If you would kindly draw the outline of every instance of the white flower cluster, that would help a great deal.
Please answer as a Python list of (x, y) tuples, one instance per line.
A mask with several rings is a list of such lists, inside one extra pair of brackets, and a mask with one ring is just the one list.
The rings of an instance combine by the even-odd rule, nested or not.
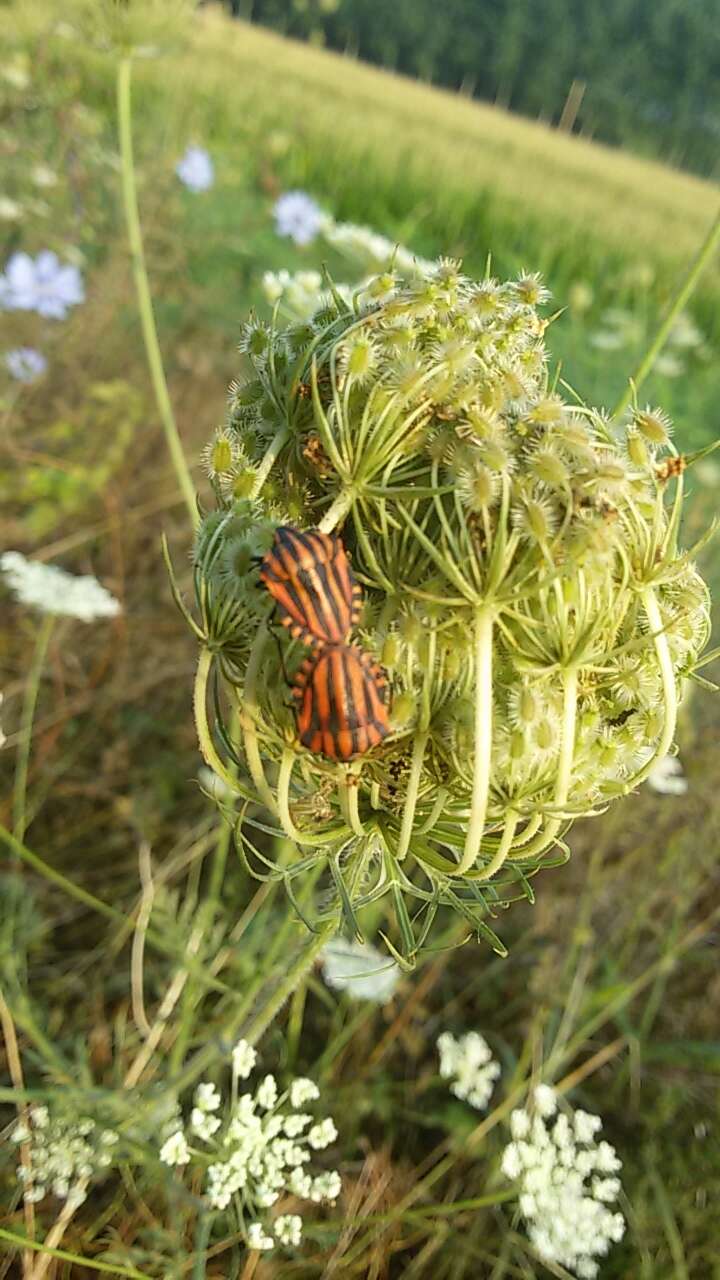
[(11, 1134), (11, 1140), (18, 1145), (28, 1143), (30, 1165), (18, 1164), (16, 1177), (23, 1186), (23, 1195), (27, 1202), (38, 1202), (50, 1193), (62, 1199), (70, 1198), (78, 1206), (85, 1198), (85, 1193), (76, 1184), (92, 1177), (112, 1164), (111, 1148), (119, 1141), (115, 1130), (101, 1128), (90, 1118), (69, 1120), (51, 1115), (46, 1106), (35, 1106), (28, 1110), (28, 1122), (21, 1121), (16, 1124)]
[(381, 1004), (388, 1002), (393, 996), (401, 975), (400, 968), (395, 962), (372, 946), (337, 937), (326, 945), (321, 956), (322, 971), (325, 982), (334, 989), (346, 991), (352, 997), (371, 1001)]
[(322, 224), (321, 233), (326, 242), (342, 254), (358, 262), (369, 272), (388, 270), (392, 266), (406, 281), (431, 275), (435, 272), (437, 264), (416, 256), (410, 250), (369, 228), (351, 223), (338, 222), (328, 217)]
[[(292, 273), (284, 269), (278, 272), (266, 271), (263, 276), (262, 285), (264, 296), (271, 306), (281, 301), (284, 310), (294, 319), (306, 323), (326, 302), (328, 296), (324, 288), (321, 273), (314, 270), (299, 271)], [(350, 287), (341, 285), (341, 289)]]
[(556, 1093), (548, 1086), (539, 1086), (534, 1092), (534, 1114), (520, 1108), (511, 1113), (510, 1126), (513, 1140), (504, 1150), (501, 1171), (511, 1180), (520, 1184), (519, 1208), (528, 1226), (530, 1239), (539, 1256), (547, 1262), (555, 1262), (573, 1271), (582, 1280), (591, 1280), (599, 1273), (596, 1258), (607, 1254), (611, 1244), (622, 1239), (625, 1225), (622, 1214), (611, 1209), (622, 1188), (617, 1174), (622, 1165), (613, 1147), (605, 1141), (594, 1140), (603, 1123), (599, 1117), (581, 1110), (558, 1114)]
[[(301, 190), (283, 194), (275, 204), (273, 211), (277, 234), (291, 237), (297, 245), (306, 246), (319, 236), (330, 246), (363, 270), (363, 276), (355, 284), (343, 283), (334, 285), (336, 290), (348, 303), (354, 294), (371, 285), (378, 272), (395, 271), (407, 281), (433, 274), (436, 264), (414, 255), (410, 250), (367, 227), (351, 223), (339, 222), (323, 212), (311, 196)], [(317, 311), (330, 303), (331, 298), (318, 271), (306, 270), (293, 273), (282, 270), (264, 273), (262, 284), (264, 295), (271, 305), (281, 302), (284, 310), (292, 319), (302, 322), (309, 321)]]
[[(246, 1228), (248, 1248), (267, 1250), (277, 1243), (294, 1246), (300, 1243), (303, 1220), (299, 1214), (282, 1215), (269, 1224), (259, 1220), (260, 1214), (286, 1194), (315, 1202), (335, 1202), (341, 1190), (341, 1176), (335, 1171), (312, 1174), (307, 1168), (314, 1152), (326, 1149), (338, 1136), (332, 1118), (318, 1120), (303, 1108), (319, 1098), (319, 1090), (313, 1081), (302, 1077), (294, 1079), (286, 1092), (280, 1093), (274, 1076), (267, 1074), (253, 1092), (237, 1093), (237, 1079), (247, 1078), (256, 1064), (256, 1051), (242, 1039), (232, 1051), (233, 1084), (230, 1104), (223, 1109), (221, 1095), (212, 1083), (198, 1084), (187, 1132), (179, 1123), (160, 1148), (160, 1161), (176, 1167), (190, 1163), (194, 1156), (206, 1165), (209, 1152), (212, 1158), (206, 1173), (205, 1195), (212, 1209), (224, 1211), (233, 1201), (241, 1205), (243, 1222), (253, 1219)], [(192, 1146), (196, 1139), (205, 1144), (202, 1149)]]
[(121, 611), (120, 603), (91, 575), (74, 576), (57, 567), (30, 560), (17, 551), (7, 551), (0, 556), (0, 570), (4, 573), (11, 588), (22, 603), (36, 608), (45, 613), (72, 617), (85, 622), (117, 616)]
[(440, 1059), (440, 1075), (445, 1079), (452, 1079), (451, 1092), (480, 1111), (486, 1108), (494, 1088), (494, 1083), (501, 1072), (500, 1064), (492, 1058), (491, 1050), (483, 1036), (475, 1032), (469, 1032), (456, 1039), (449, 1031), (439, 1035), (437, 1043)]
[(685, 795), (688, 790), (688, 782), (684, 775), (682, 765), (679, 759), (668, 754), (658, 759), (648, 774), (647, 781), (648, 785), (658, 793), (678, 796)]

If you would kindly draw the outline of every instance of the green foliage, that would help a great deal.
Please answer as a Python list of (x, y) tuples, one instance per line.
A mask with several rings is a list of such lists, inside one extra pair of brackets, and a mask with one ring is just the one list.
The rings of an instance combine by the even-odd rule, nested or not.
[(31, 542), (47, 537), (64, 521), (83, 512), (101, 495), (126, 460), (137, 431), (146, 411), (143, 398), (129, 382), (118, 379), (113, 381), (90, 383), (84, 389), (82, 402), (76, 410), (43, 426), (19, 474), (6, 473), (0, 477), (0, 497), (7, 512), (16, 511), (18, 527)]
[(426, 0), (306, 0), (231, 0), (231, 11), (282, 31), (424, 80), (503, 105), (527, 115), (558, 123), (572, 81), (580, 82), (584, 90), (576, 125), (582, 133), (709, 174), (717, 173), (717, 139), (720, 116), (720, 61), (716, 34), (717, 10), (714, 0), (679, 7), (676, 0), (663, 0), (650, 6), (643, 0), (611, 0), (600, 6), (590, 0), (551, 0), (540, 5), (531, 0), (448, 0), (442, 5)]

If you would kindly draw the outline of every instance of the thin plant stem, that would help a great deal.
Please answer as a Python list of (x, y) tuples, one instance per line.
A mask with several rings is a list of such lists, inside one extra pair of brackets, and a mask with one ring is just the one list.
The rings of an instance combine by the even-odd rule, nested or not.
[[(577, 715), (577, 702), (578, 672), (576, 667), (565, 668), (563, 680), (563, 712), (562, 717), (560, 751), (557, 767), (553, 809), (560, 810), (566, 804), (572, 778), (572, 769), (575, 747), (575, 734)], [(522, 857), (536, 856), (551, 847), (562, 827), (563, 819), (561, 814), (551, 818), (531, 843), (523, 848)]]
[(53, 1262), (52, 1252), (59, 1246), (71, 1221), (77, 1209), (84, 1198), (89, 1184), (89, 1178), (80, 1178), (70, 1189), (62, 1209), (44, 1243), (45, 1249), (30, 1272), (29, 1280), (43, 1280)]
[[(246, 1026), (241, 1026), (247, 1013), (244, 1007), (233, 1015), (224, 1026), (223, 1032), (225, 1040), (231, 1040), (240, 1035), (252, 1045), (256, 1045), (283, 1005), (290, 997), (312, 967), (321, 951), (337, 930), (341, 914), (339, 910), (325, 926), (308, 940), (285, 976), (272, 991), (268, 999)], [(172, 1083), (178, 1094), (195, 1081), (215, 1059), (217, 1050), (215, 1045), (210, 1044), (201, 1048)]]
[(642, 600), (649, 625), (654, 637), (653, 641), (662, 678), (665, 715), (662, 733), (652, 758), (633, 779), (635, 785), (644, 780), (655, 763), (669, 752), (673, 741), (677, 720), (678, 704), (676, 683), (668, 641), (653, 586), (646, 586), (642, 592)]
[(272, 814), (277, 814), (277, 805), (266, 778), (259, 749), (254, 715), (259, 713), (256, 696), (256, 683), (267, 633), (264, 626), (260, 626), (254, 639), (246, 670), (240, 722), (243, 734), (243, 740), (248, 768), (258, 796)]
[[(70, 896), (88, 908), (120, 925), (128, 932), (133, 928), (132, 920), (109, 904), (91, 894), (56, 870), (21, 842), (16, 840), (8, 830), (0, 824), (0, 838), (19, 858), (27, 863), (51, 882), (57, 885)], [(200, 964), (195, 963), (189, 968), (204, 985), (217, 991), (237, 998), (237, 993), (226, 984), (210, 976)], [(179, 958), (176, 948), (157, 931), (148, 927), (146, 940), (157, 950), (175, 959)]]
[(184, 454), (170, 399), (158, 338), (146, 265), (138, 203), (136, 179), (133, 154), (131, 90), (132, 62), (128, 56), (119, 60), (117, 74), (117, 108), (123, 202), (138, 305), (146, 354), (157, 405), (175, 474), (193, 525), (198, 523), (195, 489)]
[(230, 788), (234, 790), (236, 780), (227, 768), (215, 747), (207, 716), (207, 686), (214, 656), (209, 648), (203, 647), (200, 652), (194, 687), (193, 702), (195, 722), (201, 754), (206, 763)]
[[(24, 1079), (20, 1054), (12, 1013), (0, 988), (0, 1024), (2, 1028), (9, 1074), (14, 1088), (18, 1093), (16, 1105), (19, 1119), (29, 1132), (29, 1108), (21, 1096), (24, 1092)], [(34, 1203), (23, 1195), (23, 1206), (26, 1230), (29, 1240), (35, 1240), (35, 1222)], [(29, 1185), (31, 1166), (30, 1142), (26, 1139), (19, 1145), (20, 1163), (26, 1172), (26, 1185)], [(23, 1254), (23, 1276), (29, 1276), (32, 1264), (32, 1253), (27, 1249)]]
[(0, 1239), (18, 1248), (30, 1248), (38, 1252), (46, 1253), (52, 1258), (81, 1265), (82, 1267), (112, 1275), (126, 1277), (130, 1280), (154, 1280), (149, 1274), (135, 1269), (80, 1256), (74, 1253), (50, 1247), (46, 1244), (41, 1242), (32, 1242), (19, 1235), (4, 1228), (0, 1228)]
[(55, 619), (51, 613), (43, 616), (37, 635), (34, 653), (24, 697), (13, 793), (13, 827), (15, 838), (22, 842), (27, 828), (26, 807), (27, 782), (34, 716), (42, 673), (54, 625)]
[(331, 533), (342, 522), (352, 506), (355, 494), (344, 488), (336, 497), (318, 525), (318, 529), (324, 533)]
[(212, 1225), (213, 1215), (202, 1210), (197, 1219), (193, 1250), (195, 1257), (192, 1273), (192, 1280), (204, 1280), (206, 1274), (207, 1250)]
[(340, 912), (310, 939), (285, 977), (276, 987), (267, 1003), (257, 1013), (243, 1033), (245, 1039), (252, 1045), (256, 1045), (276, 1015), (312, 967), (319, 954), (337, 931), (340, 917)]
[(420, 782), (426, 747), (429, 735), (427, 731), (419, 731), (415, 736), (409, 773), (406, 788), (401, 828), (395, 855), (399, 862), (403, 860), (407, 853), (412, 835)]
[(492, 656), (493, 614), (488, 606), (478, 609), (475, 620), (474, 635), (475, 657), (475, 713), (473, 779), (470, 817), (463, 854), (456, 873), (461, 876), (474, 865), (478, 858), (486, 818), (490, 781), (492, 737)]
[(658, 355), (662, 349), (677, 318), (694, 291), (704, 270), (711, 260), (714, 253), (720, 245), (720, 211), (718, 211), (705, 239), (688, 271), (683, 283), (668, 308), (655, 335), (628, 383), (613, 412), (613, 418), (618, 418), (631, 403), (635, 394), (651, 371)]
[(504, 865), (512, 845), (518, 821), (518, 815), (509, 810), (507, 814), (503, 832), (497, 849), (490, 863), (478, 874), (474, 878), (474, 882), (490, 879)]

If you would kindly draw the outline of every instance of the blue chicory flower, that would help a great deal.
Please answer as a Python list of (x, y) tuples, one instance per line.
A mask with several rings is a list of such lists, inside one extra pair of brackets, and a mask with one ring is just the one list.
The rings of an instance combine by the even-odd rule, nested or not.
[(45, 318), (64, 319), (69, 308), (83, 302), (85, 297), (82, 277), (77, 267), (69, 264), (62, 264), (54, 252), (46, 250), (38, 254), (35, 259), (23, 251), (15, 252), (8, 261), (4, 274), (0, 276), (0, 307), (9, 310), (22, 310), (33, 311)]

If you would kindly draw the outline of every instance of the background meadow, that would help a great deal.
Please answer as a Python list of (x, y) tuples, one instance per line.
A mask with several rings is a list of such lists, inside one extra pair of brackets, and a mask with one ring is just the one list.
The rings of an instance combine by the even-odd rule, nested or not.
[[(341, 1133), (332, 1155), (344, 1181), (338, 1204), (307, 1215), (303, 1249), (248, 1255), (238, 1238), (202, 1240), (197, 1200), (183, 1196), (151, 1137), (133, 1133), (132, 1111), (218, 1067), (273, 988), (272, 960), (291, 962), (305, 936), (280, 887), (253, 883), (237, 855), (221, 810), (204, 791), (190, 705), (197, 646), (172, 602), (159, 541), (165, 533), (183, 592), (190, 593), (189, 521), (167, 451), (143, 346), (123, 212), (115, 75), (123, 41), (133, 45), (133, 144), (147, 265), (173, 411), (201, 498), (210, 498), (199, 453), (224, 411), (227, 386), (240, 369), (239, 328), (251, 307), (268, 316), (263, 273), (328, 268), (338, 281), (360, 277), (359, 265), (319, 239), (304, 248), (277, 234), (272, 208), (283, 191), (304, 189), (335, 219), (368, 226), (425, 257), (460, 256), (469, 275), (541, 270), (552, 292), (550, 346), (564, 380), (589, 402), (613, 408), (718, 210), (713, 182), (230, 20), (212, 5), (191, 16), (166, 2), (123, 10), (28, 3), (5, 6), (7, 41), (0, 72), (0, 149), (6, 176), (0, 206), (3, 259), (50, 250), (81, 274), (85, 298), (60, 319), (0, 309), (0, 350), (39, 350), (48, 367), (29, 381), (0, 366), (2, 546), (99, 579), (123, 605), (116, 618), (89, 624), (58, 618), (40, 672), (34, 665), (40, 620), (1, 587), (2, 830), (17, 829), (12, 792), (32, 683), (37, 679), (22, 850), (3, 835), (0, 958), (7, 1075), (0, 1090), (6, 1138), (15, 1120), (18, 1050), (26, 1099), (101, 1110), (135, 1148), (90, 1194), (61, 1235), (65, 1259), (38, 1254), (57, 1278), (109, 1274), (160, 1277), (526, 1277), (571, 1274), (538, 1261), (514, 1208), (497, 1197), (504, 1128), (519, 1082), (545, 1065), (576, 1106), (598, 1113), (621, 1158), (626, 1235), (602, 1264), (602, 1277), (718, 1277), (720, 986), (717, 974), (720, 702), (697, 687), (684, 703), (678, 744), (687, 788), (666, 795), (648, 787), (572, 832), (570, 863), (535, 878), (536, 904), (519, 903), (490, 922), (510, 953), (505, 959), (443, 921), (413, 973), (400, 975), (387, 1002), (362, 1000), (327, 986), (318, 965), (261, 1039), (264, 1069), (315, 1078)], [(680, 451), (702, 449), (720, 435), (720, 265), (711, 261), (640, 396), (669, 411)], [(504, 1070), (488, 1115), (451, 1095), (438, 1070), (437, 1036), (481, 1031)], [(16, 1179), (17, 1145), (1, 1145), (0, 1276), (23, 1274), (15, 1238), (30, 1231)], [(689, 473), (683, 540), (694, 543), (716, 511), (720, 469), (710, 454)], [(175, 170), (190, 145), (209, 150), (213, 184), (192, 191)], [(185, 972), (182, 991), (149, 1050), (137, 997), (154, 1027), (172, 981)], [(34, 1237), (45, 1240), (63, 1209), (51, 1196), (34, 1207)], [(720, 561), (711, 542), (701, 567), (717, 592)], [(193, 966), (182, 969), (189, 935), (195, 938)]]

